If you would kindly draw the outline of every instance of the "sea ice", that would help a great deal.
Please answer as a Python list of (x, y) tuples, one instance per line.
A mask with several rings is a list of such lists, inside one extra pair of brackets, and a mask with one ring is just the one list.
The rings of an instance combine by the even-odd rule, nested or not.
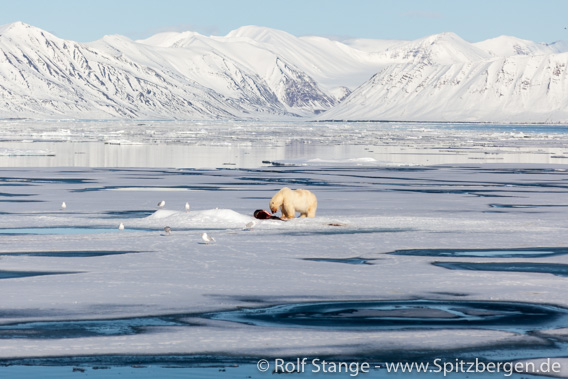
[[(488, 360), (524, 360), (567, 357), (564, 317), (568, 305), (565, 278), (541, 272), (514, 271), (531, 264), (555, 268), (568, 264), (566, 253), (568, 166), (550, 155), (549, 148), (561, 152), (566, 139), (560, 128), (535, 132), (539, 127), (524, 127), (524, 137), (488, 125), (477, 133), (454, 126), (455, 135), (427, 126), (402, 124), (383, 127), (364, 124), (358, 129), (371, 140), (361, 142), (350, 125), (333, 124), (308, 131), (277, 124), (272, 135), (262, 126), (256, 135), (284, 154), (264, 155), (267, 150), (246, 148), (258, 163), (212, 168), (142, 168), (139, 159), (133, 167), (48, 167), (49, 156), (37, 167), (2, 168), (0, 178), (2, 207), (0, 261), (1, 306), (0, 313), (0, 361), (67, 364), (82, 355), (86, 362), (118, 362), (130, 355), (142, 362), (201, 361), (222, 359), (245, 360), (284, 356), (330, 356), (356, 359), (364, 356), (379, 360), (393, 357), (428, 360), (436, 356), (479, 356)], [(559, 313), (558, 322), (518, 328), (508, 324), (491, 328), (422, 327), (418, 322), (409, 329), (361, 330), (337, 327), (324, 330), (311, 327), (289, 328), (278, 325), (261, 326), (206, 317), (212, 313), (300, 306), (311, 303), (344, 305), (371, 302), (381, 304), (406, 304), (415, 301), (463, 305), (461, 310), (472, 315), (490, 311), (470, 308), (473, 303), (493, 304), (497, 307), (550, 307)], [(270, 197), (283, 186), (308, 188), (318, 196), (318, 216), (312, 219), (256, 220), (253, 231), (245, 230), (256, 209), (267, 209)], [(226, 141), (227, 126), (215, 125), (199, 136), (218, 142)], [(374, 154), (392, 143), (397, 146), (396, 157), (408, 154), (406, 162)], [(454, 262), (473, 265), (477, 270), (449, 270), (434, 263), (450, 265)], [(400, 312), (422, 316), (440, 311), (419, 308)], [(243, 143), (257, 124), (241, 123)], [(354, 315), (367, 317), (386, 314), (352, 308)], [(501, 272), (483, 270), (489, 263), (512, 269)], [(206, 246), (201, 239), (202, 232), (214, 236), (216, 243)], [(316, 144), (338, 143), (337, 149), (311, 149)], [(529, 151), (529, 160), (542, 157), (542, 164), (524, 163), (523, 153)], [(445, 164), (434, 165), (424, 159), (442, 156)], [(435, 254), (388, 254), (402, 251), (439, 252)], [(263, 160), (287, 164), (260, 167)], [(75, 331), (72, 338), (63, 334), (67, 326)], [(133, 140), (143, 140), (151, 136), (140, 132)], [(101, 122), (97, 127), (110, 132), (111, 126)], [(79, 139), (72, 131), (59, 134)], [(170, 137), (151, 135), (162, 142)], [(294, 142), (299, 134), (307, 143)], [(191, 203), (191, 212), (185, 212), (185, 203)], [(496, 132), (502, 139), (490, 141)], [(164, 199), (162, 210), (155, 206)], [(167, 226), (173, 232), (165, 238)]]
[[(309, 166), (206, 170), (168, 169), (3, 169), (2, 183), (34, 183), (17, 189), (17, 195), (32, 197), (34, 202), (6, 202), (0, 230), (4, 235), (0, 264), (3, 272), (39, 272), (52, 274), (2, 279), (2, 298), (0, 358), (10, 361), (20, 358), (91, 356), (102, 355), (235, 355), (243, 358), (318, 355), (386, 358), (394, 349), (401, 355), (421, 359), (452, 350), (458, 355), (477, 351), (487, 359), (562, 357), (566, 345), (540, 332), (568, 327), (561, 322), (517, 328), (513, 325), (452, 329), (414, 324), (412, 332), (398, 329), (364, 330), (337, 327), (324, 330), (308, 326), (295, 330), (276, 325), (258, 326), (205, 317), (206, 313), (311, 303), (406, 302), (417, 300), (466, 305), (482, 301), (502, 308), (508, 304), (543, 304), (565, 312), (568, 305), (563, 278), (543, 273), (510, 271), (504, 272), (451, 270), (435, 266), (432, 262), (518, 262), (567, 265), (567, 255), (533, 254), (549, 246), (564, 247), (567, 224), (564, 207), (547, 207), (537, 211), (505, 208), (499, 213), (489, 212), (494, 197), (470, 195), (474, 193), (506, 197), (509, 203), (563, 204), (568, 172), (565, 166), (522, 165), (466, 165), (416, 167), (356, 166), (345, 167)], [(256, 220), (253, 233), (243, 229), (256, 209), (266, 208), (273, 193), (284, 185), (307, 187), (319, 196), (318, 217), (312, 219)], [(386, 253), (414, 249), (457, 249), (457, 256), (411, 256)], [(9, 338), (24, 329), (40, 333), (51, 324), (55, 328), (49, 338)], [(81, 326), (99, 325), (107, 319), (109, 333), (93, 335)], [(77, 329), (72, 339), (56, 328), (76, 322)], [(518, 248), (527, 254), (502, 258), (490, 251), (514, 251)], [(174, 324), (135, 324), (145, 319), (175, 320)], [(349, 265), (336, 262), (362, 256), (368, 264)], [(200, 234), (209, 232), (218, 242), (205, 247)], [(61, 213), (58, 208), (62, 198), (74, 205)], [(181, 185), (200, 189), (193, 192), (168, 190)], [(115, 335), (110, 331), (124, 327), (133, 332)], [(188, 214), (182, 206), (189, 200), (194, 205)], [(165, 226), (176, 232), (162, 239)], [(157, 201), (167, 202), (163, 209), (155, 210)], [(122, 222), (129, 226), (121, 233), (116, 226)], [(158, 191), (139, 190), (151, 184)], [(42, 239), (30, 232), (41, 229)], [(138, 217), (120, 218), (134, 211)]]

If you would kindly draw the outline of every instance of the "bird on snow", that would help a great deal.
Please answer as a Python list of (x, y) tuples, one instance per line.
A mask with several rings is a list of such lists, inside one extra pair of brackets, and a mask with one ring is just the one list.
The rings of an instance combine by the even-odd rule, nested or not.
[(185, 207), (185, 211), (188, 212), (190, 211), (190, 204), (187, 202), (186, 201)]
[(254, 220), (249, 222), (245, 225), (245, 230), (253, 230), (253, 227), (256, 225), (256, 221)]
[(61, 207), (62, 210), (65, 210), (67, 207), (66, 203), (64, 202), (62, 202)]
[(170, 235), (171, 231), (171, 228), (168, 226), (167, 225), (164, 229), (164, 231), (166, 235)]
[(165, 205), (165, 201), (164, 200), (160, 201), (157, 205), (158, 207), (163, 208)]
[(125, 227), (123, 223), (121, 222), (118, 228), (120, 230), (124, 230)]
[(215, 239), (204, 232), (201, 236), (203, 241), (206, 243), (204, 244), (209, 244), (211, 242), (215, 242)]

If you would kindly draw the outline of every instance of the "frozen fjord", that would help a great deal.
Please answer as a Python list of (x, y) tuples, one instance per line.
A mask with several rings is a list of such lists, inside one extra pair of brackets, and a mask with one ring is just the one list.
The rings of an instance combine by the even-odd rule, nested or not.
[[(8, 277), (0, 279), (2, 295), (0, 358), (11, 363), (22, 358), (94, 356), (220, 356), (247, 357), (309, 356), (372, 357), (431, 355), (477, 351), (489, 358), (566, 357), (566, 279), (553, 273), (514, 271), (519, 263), (567, 264), (566, 246), (568, 166), (560, 165), (469, 165), (415, 167), (353, 166), (289, 166), (252, 169), (117, 169), (81, 168), (1, 169), (2, 199), (0, 270)], [(284, 185), (311, 189), (320, 199), (317, 218), (287, 221), (262, 220), (251, 230), (244, 230), (255, 209), (266, 208), (271, 194)], [(510, 271), (450, 270), (433, 262), (515, 262)], [(255, 307), (276, 321), (269, 323), (226, 312)], [(420, 249), (443, 250), (446, 255), (411, 255), (387, 253)], [(216, 238), (216, 244), (203, 244), (199, 236), (205, 230)], [(316, 315), (333, 320), (330, 327), (319, 324)], [(529, 315), (543, 315), (532, 322), (515, 322)], [(365, 259), (368, 264), (341, 263), (352, 258)], [(165, 199), (165, 208), (157, 210), (156, 203)], [(162, 228), (170, 225), (172, 233), (167, 237)], [(185, 212), (184, 203), (191, 202), (191, 212)], [(125, 231), (116, 229), (122, 221)], [(68, 208), (59, 209), (63, 200)]]
[(248, 168), (261, 166), (263, 161), (285, 163), (334, 166), (360, 164), (397, 166), (401, 165), (433, 165), (463, 163), (516, 163), (568, 164), (568, 129), (566, 125), (546, 124), (540, 125), (518, 124), (501, 125), (472, 123), (328, 122), (188, 121), (75, 121), (0, 120), (0, 167), (137, 167)]

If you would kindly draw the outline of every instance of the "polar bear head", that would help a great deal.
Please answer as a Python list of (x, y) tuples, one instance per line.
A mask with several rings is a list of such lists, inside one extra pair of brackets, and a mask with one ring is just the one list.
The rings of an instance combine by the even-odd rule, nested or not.
[(284, 187), (277, 193), (273, 196), (269, 204), (270, 209), (272, 213), (276, 213), (284, 201), (285, 193), (291, 191), (288, 187)]

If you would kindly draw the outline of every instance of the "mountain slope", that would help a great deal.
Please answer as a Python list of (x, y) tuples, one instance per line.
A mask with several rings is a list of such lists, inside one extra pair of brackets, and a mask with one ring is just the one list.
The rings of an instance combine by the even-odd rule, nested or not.
[(311, 36), (297, 37), (285, 32), (256, 26), (245, 26), (231, 32), (223, 39), (227, 41), (247, 41), (255, 44), (261, 48), (272, 52), (293, 66), (304, 72), (316, 81), (324, 91), (334, 91), (341, 87), (345, 87), (351, 90), (370, 78), (376, 71), (377, 65), (381, 64), (381, 58), (370, 52), (360, 50), (340, 42), (321, 37)]
[[(195, 83), (189, 86), (177, 86), (178, 82), (186, 79), (139, 64), (125, 58), (121, 54), (113, 55), (103, 53), (74, 42), (62, 40), (48, 33), (21, 23), (15, 23), (3, 29), (0, 35), (0, 98), (3, 104), (0, 111), (2, 115), (11, 115), (15, 113), (22, 117), (45, 116), (60, 117), (79, 116), (85, 118), (115, 118), (160, 117), (161, 113), (173, 111), (183, 117), (208, 118), (232, 114), (222, 103), (222, 99), (212, 91)], [(200, 99), (193, 104), (192, 99)]]
[[(259, 76), (259, 80), (267, 85), (287, 111), (303, 115), (312, 115), (316, 111), (329, 109), (336, 103), (335, 99), (321, 90), (316, 82), (302, 71), (271, 51), (260, 47), (252, 41), (246, 41), (213, 37), (206, 37), (197, 33), (186, 32), (182, 33), (161, 33), (146, 40), (138, 41), (144, 45), (162, 48), (162, 53), (174, 49), (177, 56), (185, 56), (192, 55), (196, 59), (207, 57), (206, 67), (211, 67), (211, 61), (233, 62), (231, 64), (254, 73)], [(206, 82), (215, 87), (217, 81), (202, 77), (195, 79)], [(166, 53), (162, 55), (169, 61), (178, 59), (170, 54)], [(193, 78), (198, 73), (193, 70), (183, 72)], [(191, 65), (196, 68), (201, 65)]]
[(539, 43), (510, 36), (500, 36), (495, 38), (472, 44), (476, 47), (487, 52), (492, 56), (507, 57), (517, 55), (541, 55), (554, 54), (568, 52), (568, 43), (560, 41), (550, 44)]
[(292, 117), (293, 113), (288, 111), (269, 87), (258, 75), (228, 59), (207, 53), (201, 54), (179, 49), (175, 51), (160, 51), (118, 36), (111, 36), (90, 44), (81, 44), (60, 39), (44, 31), (22, 23), (16, 23), (3, 27), (0, 32), (0, 117), (97, 118), (178, 118), (191, 119), (248, 118), (261, 116)]
[(340, 105), (321, 116), (323, 119), (433, 121), (473, 121), (478, 122), (489, 121), (512, 122), (552, 122), (568, 120), (568, 80), (567, 75), (568, 53), (554, 55), (536, 56), (517, 56), (484, 61), (446, 65), (394, 65), (388, 66), (359, 88)]
[(197, 33), (162, 33), (141, 41), (133, 41), (123, 36), (107, 36), (90, 44), (64, 40), (32, 26), (18, 22), (0, 27), (0, 117), (107, 119), (123, 118), (146, 119), (296, 119), (300, 117), (323, 120), (489, 121), (504, 122), (568, 122), (568, 43), (540, 44), (511, 37), (501, 37), (473, 44), (452, 33), (443, 33), (411, 41), (350, 40), (344, 43), (314, 36), (298, 37), (277, 30), (253, 26), (242, 27), (224, 36), (204, 36)]
[(478, 61), (490, 58), (490, 54), (476, 47), (462, 39), (454, 33), (441, 33), (416, 40), (407, 42), (392, 46), (378, 54), (382, 59), (383, 63), (394, 64), (392, 63), (435, 64), (450, 64), (454, 63)]
[[(376, 72), (380, 59), (373, 54), (352, 48), (342, 43), (319, 37), (296, 37), (285, 32), (272, 29), (253, 26), (246, 26), (233, 31), (222, 37), (206, 37), (192, 32), (176, 33), (162, 33), (138, 42), (153, 46), (176, 48), (184, 48), (190, 50), (204, 49), (235, 60), (240, 64), (259, 74), (271, 87), (283, 103), (287, 104), (286, 83), (302, 80), (302, 85), (295, 88), (314, 88), (310, 90), (314, 95), (307, 105), (309, 109), (312, 105), (320, 109), (327, 109), (356, 87), (369, 78)], [(321, 94), (315, 95), (320, 90)]]
[(375, 75), (351, 94), (346, 100), (319, 117), (326, 120), (384, 120), (429, 121), (564, 122), (568, 121), (568, 80), (567, 75), (568, 53), (540, 55), (511, 54), (510, 44), (503, 44), (492, 53), (451, 36), (438, 35), (391, 48), (382, 53), (388, 63)]

